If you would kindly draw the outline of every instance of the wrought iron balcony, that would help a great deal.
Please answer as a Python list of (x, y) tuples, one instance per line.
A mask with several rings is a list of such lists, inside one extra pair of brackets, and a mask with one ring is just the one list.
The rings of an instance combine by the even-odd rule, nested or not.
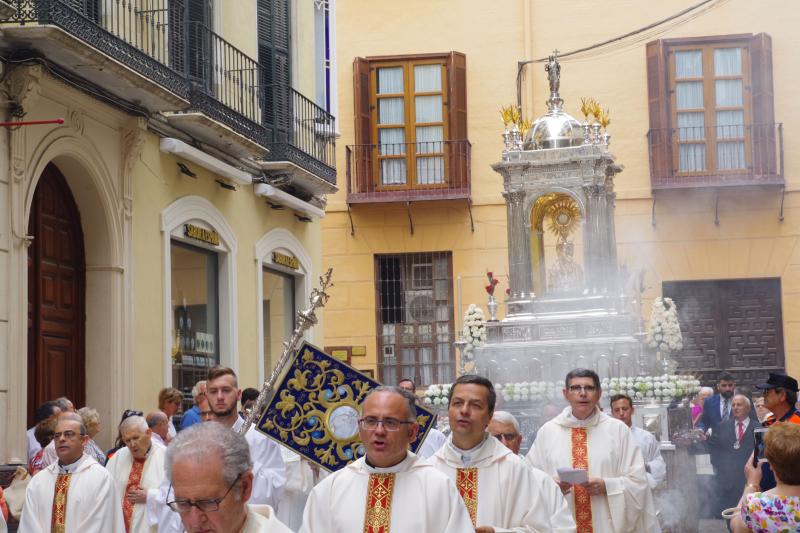
[(455, 140), (386, 144), (350, 145), (346, 147), (346, 168), (348, 192), (347, 203), (409, 202), (414, 201), (466, 199), (470, 197), (471, 145), (468, 140)]
[(783, 124), (752, 124), (738, 125), (696, 126), (648, 131), (648, 141), (652, 189), (702, 187), (768, 185), (784, 185), (784, 171)]
[(335, 182), (335, 122), (331, 115), (290, 87), (270, 84), (267, 68), (200, 23), (186, 21), (183, 2), (169, 0), (12, 0), (16, 13), (0, 20), (5, 40), (15, 53), (42, 56), (62, 68), (87, 80), (125, 101), (135, 102), (152, 112), (164, 112), (172, 123), (203, 141), (241, 157), (251, 157), (271, 161), (288, 161), (332, 187)]

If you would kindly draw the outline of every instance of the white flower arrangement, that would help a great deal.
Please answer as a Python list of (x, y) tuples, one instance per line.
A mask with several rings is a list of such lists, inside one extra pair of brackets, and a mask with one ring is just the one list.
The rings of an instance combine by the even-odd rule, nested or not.
[[(557, 400), (562, 398), (561, 391), (563, 387), (563, 382), (540, 382), (526, 382), (498, 384), (494, 385), (498, 397), (502, 397), (505, 402), (542, 402), (548, 400)], [(449, 394), (452, 384), (435, 384), (429, 386), (425, 393), (423, 401), (425, 405), (437, 406), (447, 406)]]
[(648, 327), (648, 334), (647, 338), (648, 346), (662, 352), (667, 354), (677, 352), (683, 348), (683, 341), (677, 312), (677, 308), (673, 300), (667, 297), (658, 297), (653, 302)]
[(645, 376), (614, 378), (604, 378), (601, 383), (602, 388), (606, 397), (618, 394), (626, 394), (636, 402), (652, 401), (658, 403), (668, 403), (674, 400), (693, 395), (699, 392), (701, 386), (699, 380), (690, 375), (671, 375), (666, 374), (659, 376)]
[(462, 339), (467, 343), (462, 351), (461, 356), (463, 360), (462, 363), (474, 360), (473, 349), (484, 345), (487, 339), (484, 314), (481, 308), (474, 304), (470, 304), (465, 312), (462, 333)]

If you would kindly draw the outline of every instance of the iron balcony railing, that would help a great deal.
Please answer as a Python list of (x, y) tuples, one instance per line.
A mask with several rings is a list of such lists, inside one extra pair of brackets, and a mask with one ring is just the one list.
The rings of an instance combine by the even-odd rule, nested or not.
[(783, 124), (743, 124), (708, 126), (693, 126), (649, 131), (648, 136), (651, 182), (653, 189), (692, 187), (749, 185), (782, 185), (784, 181), (784, 169)]
[(175, 0), (12, 0), (16, 14), (0, 23), (24, 25), (35, 23), (57, 26), (97, 49), (113, 57), (141, 75), (153, 80), (189, 101), (192, 109), (200, 111), (268, 149), (266, 160), (288, 160), (335, 184), (335, 119), (331, 114), (289, 86), (268, 83), (271, 77), (265, 67), (199, 22), (186, 22), (184, 2)]
[(356, 145), (346, 146), (346, 169), (349, 203), (394, 202), (405, 201), (463, 199), (470, 197), (471, 178), (471, 143), (467, 140), (451, 140), (447, 141), (434, 141)]

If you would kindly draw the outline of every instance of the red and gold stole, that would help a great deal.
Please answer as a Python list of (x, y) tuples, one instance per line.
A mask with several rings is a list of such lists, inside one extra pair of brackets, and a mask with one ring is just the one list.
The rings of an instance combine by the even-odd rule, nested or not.
[(457, 470), (456, 485), (461, 496), (469, 513), (473, 526), (477, 527), (476, 525), (478, 502), (478, 468), (461, 468)]
[[(591, 504), (591, 496), (586, 488), (575, 485), (574, 489), (575, 515), (577, 530), (582, 533), (593, 533), (592, 511)], [(583, 469), (588, 471), (589, 466), (588, 461), (588, 449), (587, 444), (588, 440), (587, 429), (582, 427), (573, 427), (571, 431), (572, 457), (572, 467), (578, 469)]]
[(139, 487), (141, 481), (143, 470), (143, 468), (146, 458), (134, 458), (131, 467), (126, 487), (123, 494), (122, 505), (124, 521), (126, 533), (130, 532), (132, 516), (134, 508), (134, 504), (127, 498), (127, 494), (131, 489), (135, 489)]
[(71, 478), (71, 474), (58, 474), (55, 484), (54, 496), (52, 510), (51, 533), (65, 533), (66, 511), (68, 491)]
[(377, 474), (373, 473), (369, 477), (364, 525), (363, 533), (389, 533), (390, 529), (391, 515), (391, 506), (395, 477), (394, 473)]

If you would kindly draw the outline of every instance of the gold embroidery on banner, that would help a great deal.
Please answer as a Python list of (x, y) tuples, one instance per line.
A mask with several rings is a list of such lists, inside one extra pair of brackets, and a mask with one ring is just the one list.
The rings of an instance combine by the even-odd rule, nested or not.
[(391, 515), (391, 505), (395, 476), (392, 472), (388, 474), (370, 474), (368, 485), (367, 498), (363, 533), (389, 533), (390, 529)]
[(464, 468), (462, 469), (457, 469), (457, 487), (460, 494), (469, 513), (473, 526), (477, 527), (476, 522), (477, 518), (478, 498), (478, 468)]
[(71, 477), (71, 474), (58, 474), (55, 484), (55, 488), (52, 511), (51, 528), (51, 533), (65, 533), (66, 513), (68, 490)]
[[(593, 521), (591, 503), (591, 496), (586, 488), (574, 485), (575, 515), (577, 530), (582, 533), (593, 533)], [(578, 469), (583, 469), (588, 471), (588, 436), (586, 428), (572, 428), (571, 433), (572, 455), (572, 467)]]

